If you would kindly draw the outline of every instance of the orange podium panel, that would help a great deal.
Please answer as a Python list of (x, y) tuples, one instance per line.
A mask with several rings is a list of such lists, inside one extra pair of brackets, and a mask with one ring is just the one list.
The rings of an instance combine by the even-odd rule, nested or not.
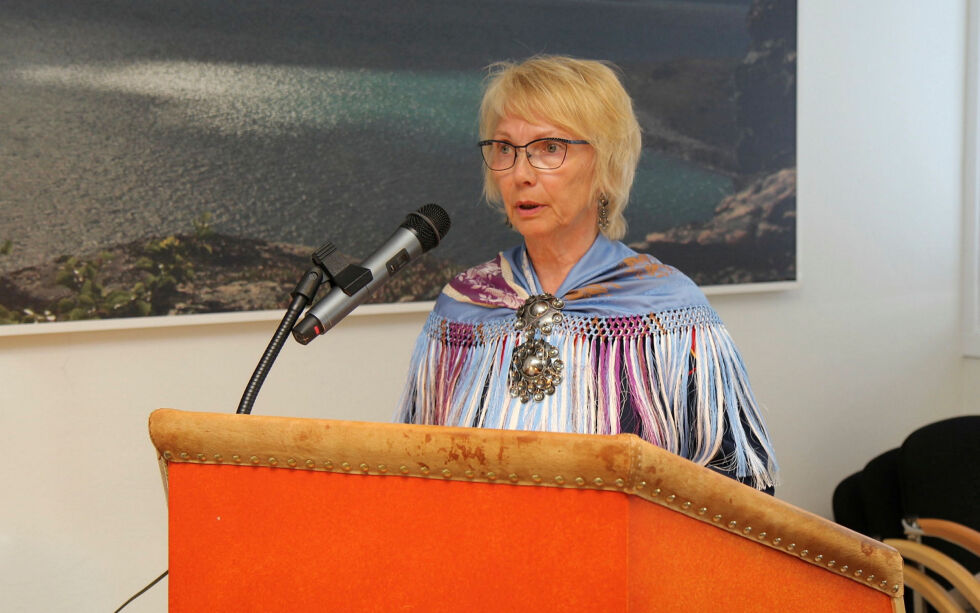
[(389, 611), (448, 612), (470, 611), (751, 612), (903, 612), (901, 556), (893, 549), (652, 446), (633, 435), (598, 436), (181, 412), (165, 409), (152, 413), (149, 426), (168, 492), (170, 541), (169, 610), (222, 612)]

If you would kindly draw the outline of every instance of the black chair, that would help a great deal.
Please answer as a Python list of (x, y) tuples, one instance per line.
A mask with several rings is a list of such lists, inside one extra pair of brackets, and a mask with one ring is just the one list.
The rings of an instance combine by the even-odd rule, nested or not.
[[(955, 522), (980, 531), (980, 416), (962, 416), (936, 422), (918, 429), (908, 436), (902, 445), (899, 458), (898, 473), (902, 510), (906, 517), (938, 518)], [(976, 563), (965, 558), (960, 563)]]
[(900, 486), (898, 476), (898, 461), (900, 450), (896, 448), (884, 453), (871, 460), (862, 470), (848, 477), (839, 484), (833, 493), (833, 510), (835, 521), (856, 531), (876, 539), (899, 537), (903, 535)]
[[(871, 460), (863, 470), (844, 479), (835, 489), (833, 503), (835, 521), (857, 531), (895, 546), (907, 560), (906, 585), (921, 595), (940, 612), (960, 612), (971, 606), (980, 612), (980, 583), (974, 578), (980, 571), (980, 416), (962, 416), (936, 422), (918, 429), (908, 436), (901, 447), (887, 451)], [(912, 601), (907, 595), (906, 608), (912, 608)]]

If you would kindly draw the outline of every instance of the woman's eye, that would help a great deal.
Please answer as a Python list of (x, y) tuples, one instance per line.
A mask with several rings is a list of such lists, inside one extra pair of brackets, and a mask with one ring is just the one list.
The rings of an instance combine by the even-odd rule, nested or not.
[(550, 154), (556, 153), (560, 151), (560, 144), (554, 141), (549, 141), (545, 143), (545, 151)]
[(508, 155), (512, 153), (512, 147), (508, 144), (498, 143), (498, 152), (501, 154)]

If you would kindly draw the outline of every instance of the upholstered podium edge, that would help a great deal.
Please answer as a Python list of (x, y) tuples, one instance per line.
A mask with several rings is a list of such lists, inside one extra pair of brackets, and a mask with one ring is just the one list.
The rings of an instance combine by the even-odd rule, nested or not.
[(615, 491), (643, 499), (855, 581), (899, 599), (903, 595), (902, 558), (895, 549), (658, 448), (633, 435), (604, 436), (397, 424), (195, 412), (163, 409), (152, 412), (148, 428), (157, 453), (166, 489), (168, 463), (221, 464), (490, 483), (507, 485), (572, 488)]

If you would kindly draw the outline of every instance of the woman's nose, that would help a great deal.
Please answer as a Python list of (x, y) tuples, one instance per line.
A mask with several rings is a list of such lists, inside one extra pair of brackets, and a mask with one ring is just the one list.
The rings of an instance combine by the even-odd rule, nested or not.
[(536, 173), (534, 168), (530, 163), (527, 153), (524, 151), (519, 151), (514, 166), (513, 171), (515, 179), (526, 182), (532, 182), (536, 177)]

